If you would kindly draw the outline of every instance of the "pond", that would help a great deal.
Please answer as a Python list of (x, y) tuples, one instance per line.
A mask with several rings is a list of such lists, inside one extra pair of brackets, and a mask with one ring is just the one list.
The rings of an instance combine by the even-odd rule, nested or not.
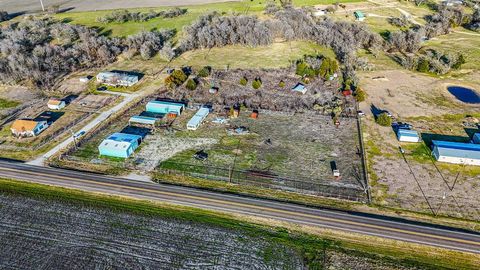
[(472, 89), (467, 88), (459, 86), (450, 86), (446, 88), (449, 89), (447, 90), (459, 100), (466, 103), (475, 104), (480, 104), (480, 96), (477, 92)]

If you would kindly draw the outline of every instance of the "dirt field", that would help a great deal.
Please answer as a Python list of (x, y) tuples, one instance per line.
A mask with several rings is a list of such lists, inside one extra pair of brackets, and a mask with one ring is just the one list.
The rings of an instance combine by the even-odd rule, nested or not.
[[(175, 6), (179, 5), (183, 6), (190, 5), (214, 3), (236, 1), (234, 0), (183, 0), (180, 2), (168, 0), (141, 0), (137, 1), (125, 0), (110, 0), (106, 1), (86, 0), (43, 0), (45, 7), (59, 4), (62, 10), (73, 11), (89, 11), (102, 10), (126, 8), (154, 7), (167, 6)], [(41, 6), (38, 0), (24, 0), (20, 1), (14, 0), (2, 0), (1, 9), (5, 10), (10, 13), (20, 12), (24, 12), (28, 13), (41, 11)]]
[[(467, 141), (475, 130), (476, 123), (480, 120), (478, 112), (480, 106), (462, 103), (447, 91), (447, 85), (461, 85), (475, 88), (475, 85), (461, 80), (441, 79), (401, 70), (362, 72), (362, 87), (367, 91), (368, 97), (361, 107), (367, 114), (364, 137), (366, 142), (369, 159), (371, 184), (373, 185), (373, 195), (375, 203), (411, 210), (480, 220), (480, 192), (478, 188), (480, 181), (480, 168), (473, 166), (460, 166), (432, 161), (428, 142), (433, 138)], [(426, 143), (399, 143), (391, 127), (381, 127), (373, 121), (372, 108), (389, 111), (400, 121), (410, 123), (420, 134)], [(399, 151), (399, 145), (405, 150), (406, 162)]]
[[(183, 145), (191, 145), (189, 150), (172, 148), (177, 154), (171, 157), (161, 154), (149, 157), (160, 161), (164, 160), (201, 166), (205, 165), (223, 168), (233, 168), (237, 170), (256, 170), (288, 178), (317, 182), (334, 182), (341, 184), (357, 186), (360, 169), (360, 159), (357, 154), (358, 140), (356, 129), (356, 123), (354, 119), (341, 119), (341, 126), (336, 129), (331, 117), (309, 114), (290, 114), (261, 111), (258, 119), (250, 119), (250, 111), (242, 111), (239, 118), (228, 120), (228, 124), (219, 124), (211, 122), (221, 114), (211, 114), (203, 125), (196, 131), (186, 131), (186, 123), (194, 113), (188, 112), (181, 116), (174, 124), (175, 133), (159, 134), (158, 138), (168, 138), (172, 140), (183, 141)], [(207, 161), (200, 161), (193, 158), (193, 154), (202, 149), (207, 152), (209, 156)], [(342, 174), (342, 178), (335, 180), (332, 174), (331, 162), (335, 162)], [(247, 128), (249, 133), (245, 135), (235, 135), (233, 128), (242, 126)], [(198, 147), (194, 144), (200, 140), (204, 140), (204, 144)], [(152, 145), (141, 150), (139, 156), (150, 147), (159, 147)]]
[(470, 105), (460, 102), (445, 89), (449, 85), (462, 85), (475, 88), (479, 85), (471, 84), (467, 81), (450, 79), (441, 79), (404, 70), (387, 70), (381, 71), (363, 72), (359, 74), (362, 78), (361, 85), (367, 92), (368, 96), (367, 101), (361, 104), (361, 109), (366, 113), (370, 112), (373, 106), (381, 110), (387, 110), (399, 118), (404, 118), (418, 116), (430, 116), (451, 113), (456, 113), (472, 111), (480, 106)]
[(250, 236), (243, 233), (196, 223), (182, 222), (172, 219), (152, 218), (51, 202), (0, 195), (0, 245), (4, 248), (0, 249), (0, 268), (5, 269), (40, 269), (205, 269), (303, 269), (302, 257), (289, 247), (270, 242), (260, 236)]

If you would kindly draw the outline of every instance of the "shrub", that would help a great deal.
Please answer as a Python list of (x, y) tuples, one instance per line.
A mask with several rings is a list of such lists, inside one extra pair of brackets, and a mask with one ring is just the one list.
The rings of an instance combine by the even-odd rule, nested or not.
[(8, 13), (6, 11), (0, 10), (0, 22), (9, 20), (9, 16), (10, 17)]
[(171, 75), (175, 84), (178, 86), (183, 84), (187, 79), (188, 78), (186, 74), (181, 70), (180, 69), (176, 69)]
[(207, 66), (203, 67), (198, 73), (198, 76), (201, 77), (208, 77), (211, 73), (211, 67)]
[(384, 112), (379, 115), (378, 115), (376, 119), (376, 123), (382, 126), (391, 126), (392, 122), (391, 116), (390, 118), (387, 113)]
[(255, 89), (259, 89), (262, 85), (262, 81), (258, 78), (256, 78), (252, 83), (252, 87)]
[(280, 88), (284, 88), (286, 85), (284, 81), (282, 80), (281, 80), (278, 85)]
[(197, 83), (192, 79), (188, 79), (188, 80), (186, 84), (186, 88), (190, 90), (195, 90), (197, 87)]
[(363, 89), (359, 88), (357, 88), (355, 92), (355, 98), (357, 102), (361, 102), (365, 101), (366, 97), (366, 93)]
[(463, 65), (465, 63), (465, 59), (463, 55), (461, 54), (460, 54), (457, 60), (452, 66), (453, 69), (460, 69), (461, 65)]
[(429, 72), (430, 68), (430, 65), (428, 60), (422, 57), (418, 62), (417, 71), (427, 73), (425, 72)]
[(242, 77), (239, 82), (241, 84), (239, 85), (246, 86), (248, 82), (248, 81), (246, 77)]

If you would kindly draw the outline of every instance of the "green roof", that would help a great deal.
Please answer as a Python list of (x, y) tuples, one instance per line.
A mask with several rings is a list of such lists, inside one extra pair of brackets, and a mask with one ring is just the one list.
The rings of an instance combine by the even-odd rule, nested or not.
[(364, 12), (359, 11), (355, 11), (354, 14), (356, 18), (363, 18), (366, 16), (362, 13)]

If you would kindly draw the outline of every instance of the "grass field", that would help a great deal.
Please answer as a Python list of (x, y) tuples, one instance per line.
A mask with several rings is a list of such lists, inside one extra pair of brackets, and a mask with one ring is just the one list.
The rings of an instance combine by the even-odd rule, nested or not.
[[(324, 269), (324, 262), (331, 263), (333, 252), (339, 252), (350, 256), (348, 261), (359, 262), (366, 258), (373, 265), (367, 265), (362, 268), (351, 266), (355, 269), (371, 269), (375, 266), (382, 265), (388, 269), (476, 269), (480, 259), (477, 255), (443, 250), (405, 243), (331, 231), (320, 230), (308, 227), (291, 227), (286, 224), (279, 224), (260, 219), (248, 219), (191, 208), (174, 206), (111, 196), (93, 194), (79, 191), (14, 181), (4, 179), (0, 179), (0, 193), (4, 196), (11, 196), (36, 200), (41, 204), (48, 201), (51, 208), (58, 204), (64, 207), (81, 207), (82, 211), (106, 211), (114, 215), (119, 215), (112, 230), (116, 231), (120, 228), (126, 228), (134, 238), (146, 225), (148, 219), (163, 219), (167, 222), (185, 222), (202, 227), (206, 226), (222, 230), (226, 229), (236, 233), (244, 234), (249, 238), (257, 238), (275, 245), (287, 246), (296, 251), (302, 256), (305, 264), (311, 269)], [(143, 217), (143, 226), (139, 228), (121, 222), (121, 215), (133, 215), (132, 217)], [(325, 254), (329, 254), (329, 260), (325, 260)]]
[[(97, 17), (103, 16), (112, 12), (111, 10), (81, 12), (63, 13), (54, 16), (58, 19), (64, 19), (73, 23), (93, 27), (97, 27), (101, 28), (103, 32), (112, 36), (120, 36), (122, 37), (133, 34), (143, 30), (162, 29), (176, 29), (180, 32), (184, 26), (189, 24), (201, 15), (210, 12), (215, 11), (227, 13), (238, 13), (261, 14), (265, 4), (265, 0), (243, 0), (245, 1), (208, 4), (201, 5), (187, 6), (188, 11), (185, 15), (175, 18), (167, 19), (161, 18), (157, 18), (144, 22), (111, 23), (107, 24), (103, 24), (96, 21)], [(333, 0), (297, 0), (293, 2), (297, 6), (309, 6), (319, 4), (331, 4), (337, 2)], [(138, 9), (130, 9), (133, 11), (145, 12), (151, 10), (160, 11), (168, 8), (140, 8)], [(360, 0), (346, 0), (341, 2), (357, 2)]]

